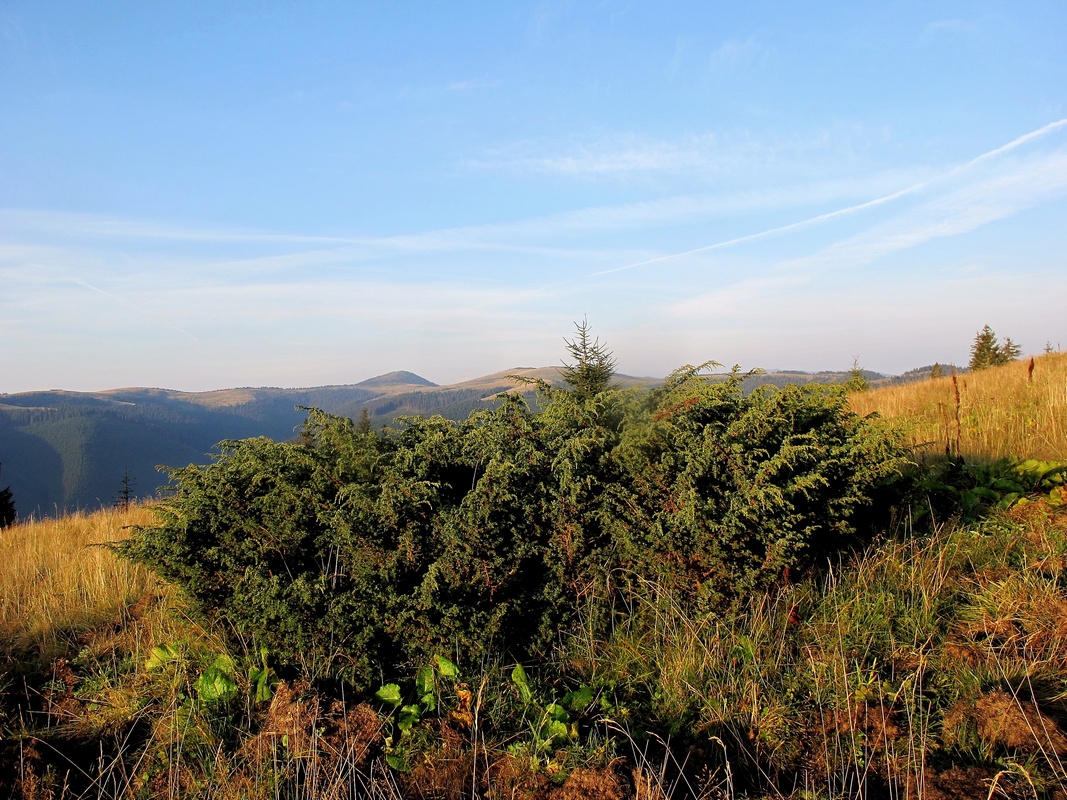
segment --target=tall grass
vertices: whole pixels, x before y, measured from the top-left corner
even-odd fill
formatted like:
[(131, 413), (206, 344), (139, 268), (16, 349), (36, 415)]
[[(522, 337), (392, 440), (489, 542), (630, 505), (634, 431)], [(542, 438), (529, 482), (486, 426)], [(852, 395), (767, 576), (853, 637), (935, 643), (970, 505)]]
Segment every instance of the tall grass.
[(912, 444), (935, 454), (947, 452), (969, 459), (990, 461), (1014, 457), (1049, 459), (1067, 459), (1067, 353), (1052, 353), (977, 372), (937, 378), (915, 383), (884, 387), (850, 395), (852, 409), (861, 416), (876, 412), (900, 426)]
[(696, 616), (678, 607), (661, 587), (647, 583), (612, 634), (602, 639), (589, 631), (571, 643), (573, 666), (591, 683), (620, 690), (645, 705), (646, 719), (693, 747), (722, 744), (729, 761), (719, 764), (720, 779), (729, 765), (741, 791), (767, 797), (896, 798), (998, 796), (991, 787), (1028, 784), (1046, 792), (1067, 792), (1067, 730), (1063, 726), (1067, 672), (1067, 516), (1037, 505), (970, 526), (950, 525), (929, 537), (892, 540), (829, 569), (823, 576), (755, 598), (747, 610), (725, 617)]
[(124, 510), (110, 509), (18, 524), (0, 532), (0, 642), (9, 653), (35, 649), (44, 660), (57, 657), (67, 649), (72, 636), (100, 622), (121, 618), (124, 609), (158, 584), (156, 577), (145, 568), (118, 558), (103, 545), (125, 538), (129, 526), (148, 524), (151, 519), (151, 508), (134, 505)]

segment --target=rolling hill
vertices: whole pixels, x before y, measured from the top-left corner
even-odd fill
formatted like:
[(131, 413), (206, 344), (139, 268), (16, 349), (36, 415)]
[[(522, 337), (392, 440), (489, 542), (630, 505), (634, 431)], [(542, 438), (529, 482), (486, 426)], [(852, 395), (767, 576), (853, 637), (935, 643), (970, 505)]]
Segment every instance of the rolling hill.
[[(354, 384), (301, 388), (237, 388), (206, 392), (186, 392), (154, 388), (123, 388), (90, 393), (57, 390), (0, 395), (0, 486), (10, 485), (20, 518), (49, 516), (77, 509), (91, 509), (115, 503), (127, 473), (136, 496), (153, 496), (167, 478), (156, 467), (206, 463), (215, 444), (224, 440), (266, 436), (280, 441), (293, 437), (306, 416), (302, 408), (315, 407), (337, 415), (357, 418), (365, 408), (373, 424), (380, 427), (404, 415), (439, 415), (452, 419), (464, 419), (475, 409), (490, 407), (499, 393), (520, 391), (534, 402), (534, 387), (519, 380), (556, 382), (559, 378), (557, 367), (521, 367), (442, 387), (411, 372), (395, 371)], [(845, 372), (770, 371), (745, 381), (746, 390), (759, 384), (834, 383), (848, 378)], [(624, 387), (655, 384), (657, 379), (617, 375), (617, 383)], [(871, 384), (908, 378), (910, 375), (894, 378), (867, 372)], [(916, 377), (925, 377), (929, 368), (914, 371)]]

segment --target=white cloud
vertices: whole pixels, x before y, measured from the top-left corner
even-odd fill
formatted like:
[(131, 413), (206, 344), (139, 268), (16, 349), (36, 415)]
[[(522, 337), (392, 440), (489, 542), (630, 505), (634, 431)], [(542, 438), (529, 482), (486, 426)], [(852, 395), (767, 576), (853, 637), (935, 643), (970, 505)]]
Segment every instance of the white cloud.
[(811, 255), (794, 259), (778, 265), (787, 268), (849, 268), (867, 265), (901, 250), (916, 247), (934, 239), (962, 235), (990, 223), (1011, 217), (1031, 207), (1067, 196), (1067, 151), (1054, 151), (1016, 160), (991, 174), (966, 177), (970, 180), (961, 180), (955, 175), (935, 192), (924, 186), (928, 200), (870, 228)]
[[(794, 267), (811, 264), (865, 264), (897, 250), (918, 245), (933, 238), (966, 233), (984, 224), (1013, 215), (1026, 208), (1064, 195), (1067, 191), (1067, 151), (1040, 152), (1027, 158), (996, 162), (1000, 158), (1067, 126), (1067, 119), (1061, 119), (1028, 133), (935, 176), (870, 200), (783, 225), (685, 250), (656, 256), (602, 271), (597, 274), (610, 274), (732, 247), (807, 228), (879, 207), (910, 196), (932, 196), (916, 211), (905, 210), (896, 219), (838, 243), (813, 255), (797, 258), (782, 265)], [(990, 175), (986, 167), (1000, 171)]]
[(713, 68), (722, 68), (735, 69), (752, 64), (763, 54), (764, 49), (757, 35), (751, 35), (743, 39), (735, 38), (727, 40), (719, 47), (711, 53), (710, 62)]

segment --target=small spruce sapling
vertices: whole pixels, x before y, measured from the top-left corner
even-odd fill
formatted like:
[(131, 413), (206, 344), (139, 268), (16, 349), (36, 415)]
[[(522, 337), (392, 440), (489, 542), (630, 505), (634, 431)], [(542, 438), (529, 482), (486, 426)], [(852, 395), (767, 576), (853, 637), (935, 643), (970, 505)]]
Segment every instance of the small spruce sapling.
[(0, 489), (0, 528), (5, 528), (11, 526), (17, 520), (17, 515), (10, 486)]
[(575, 323), (576, 334), (573, 340), (564, 340), (573, 362), (569, 364), (565, 363), (560, 372), (563, 379), (579, 399), (587, 399), (609, 388), (618, 363), (610, 350), (599, 342), (599, 338), (592, 339), (587, 321), (583, 318), (582, 323)]

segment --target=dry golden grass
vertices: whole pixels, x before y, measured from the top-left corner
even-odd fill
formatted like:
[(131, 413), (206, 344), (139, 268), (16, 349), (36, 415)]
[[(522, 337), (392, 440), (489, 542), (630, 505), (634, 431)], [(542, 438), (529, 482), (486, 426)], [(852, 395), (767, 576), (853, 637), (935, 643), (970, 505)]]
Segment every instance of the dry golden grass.
[(105, 547), (94, 546), (126, 538), (128, 526), (149, 524), (152, 520), (151, 508), (144, 506), (132, 506), (127, 510), (109, 509), (19, 524), (0, 532), (0, 639), (6, 647), (14, 649), (36, 648), (44, 658), (62, 653), (65, 636), (103, 621), (121, 618), (123, 609), (155, 585), (157, 578), (145, 568), (120, 559)]
[(938, 378), (916, 383), (885, 387), (851, 395), (852, 410), (861, 415), (876, 412), (898, 424), (913, 445), (924, 447), (931, 453), (949, 452), (973, 459), (990, 460), (1015, 457), (1060, 460), (1067, 458), (1067, 353), (1052, 353), (973, 373)]

